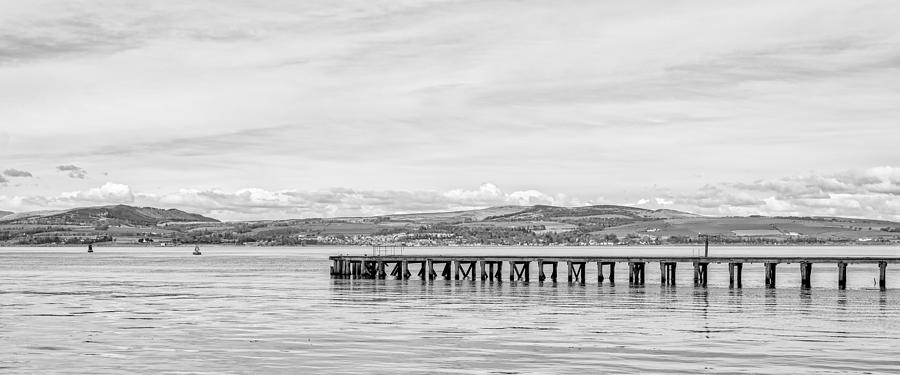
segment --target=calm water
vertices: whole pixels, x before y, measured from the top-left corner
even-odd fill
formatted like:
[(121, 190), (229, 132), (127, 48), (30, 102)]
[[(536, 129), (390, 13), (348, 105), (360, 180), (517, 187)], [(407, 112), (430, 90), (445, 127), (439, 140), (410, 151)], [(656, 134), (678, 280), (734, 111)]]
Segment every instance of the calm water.
[[(190, 256), (191, 248), (98, 248), (93, 255), (76, 248), (0, 248), (0, 373), (185, 373), (562, 373), (566, 372), (661, 373), (798, 373), (900, 373), (900, 266), (889, 267), (887, 292), (872, 287), (878, 266), (848, 266), (848, 290), (837, 291), (835, 265), (814, 265), (813, 290), (800, 290), (798, 265), (780, 266), (777, 289), (764, 290), (761, 265), (744, 265), (744, 290), (729, 290), (726, 265), (710, 265), (710, 288), (693, 288), (690, 265), (680, 265), (676, 288), (657, 286), (659, 268), (648, 264), (645, 287), (629, 287), (624, 266), (617, 274), (617, 285), (596, 285), (596, 269), (590, 266), (587, 285), (457, 281), (335, 280), (329, 278), (327, 256), (338, 253), (364, 253), (366, 249), (330, 248), (204, 248), (204, 256)], [(599, 254), (691, 254), (691, 248), (513, 249), (444, 249), (427, 249), (434, 254), (521, 253)], [(715, 255), (900, 255), (898, 248), (830, 248), (755, 248), (715, 249)]]

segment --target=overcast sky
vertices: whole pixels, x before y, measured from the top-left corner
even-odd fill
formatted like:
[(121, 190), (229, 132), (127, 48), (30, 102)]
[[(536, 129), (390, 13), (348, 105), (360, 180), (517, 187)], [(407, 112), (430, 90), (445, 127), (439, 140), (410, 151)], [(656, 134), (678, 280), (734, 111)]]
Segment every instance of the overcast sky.
[(332, 1), (112, 1), (0, 0), (0, 210), (15, 212), (117, 203), (179, 208), (224, 219), (249, 219), (353, 215), (460, 209), (512, 204), (627, 204), (650, 208), (671, 208), (712, 215), (835, 215), (900, 220), (900, 1)]

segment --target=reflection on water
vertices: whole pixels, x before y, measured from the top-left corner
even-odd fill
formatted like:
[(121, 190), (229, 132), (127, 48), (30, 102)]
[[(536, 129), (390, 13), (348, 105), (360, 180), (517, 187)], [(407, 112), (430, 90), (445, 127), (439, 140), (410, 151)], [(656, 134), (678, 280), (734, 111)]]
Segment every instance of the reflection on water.
[(622, 272), (616, 285), (598, 284), (591, 268), (585, 285), (553, 282), (512, 283), (508, 282), (330, 279), (327, 255), (338, 251), (326, 248), (266, 249), (208, 248), (201, 257), (190, 256), (190, 249), (99, 249), (89, 255), (65, 249), (0, 249), (0, 348), (0, 371), (13, 373), (70, 372), (83, 373), (162, 372), (420, 373), (441, 372), (463, 373), (660, 372), (727, 372), (778, 373), (815, 372), (893, 372), (900, 366), (900, 292), (896, 288), (900, 272), (889, 268), (887, 291), (870, 287), (871, 267), (848, 267), (848, 290), (837, 290), (835, 272), (825, 267), (814, 268), (813, 289), (799, 289), (799, 269), (779, 269), (778, 289), (762, 288), (762, 267), (745, 266), (743, 289), (728, 289), (728, 267), (711, 265), (709, 288), (694, 288), (690, 271), (679, 272), (676, 286), (659, 286), (658, 267), (648, 267), (645, 286), (629, 286)]

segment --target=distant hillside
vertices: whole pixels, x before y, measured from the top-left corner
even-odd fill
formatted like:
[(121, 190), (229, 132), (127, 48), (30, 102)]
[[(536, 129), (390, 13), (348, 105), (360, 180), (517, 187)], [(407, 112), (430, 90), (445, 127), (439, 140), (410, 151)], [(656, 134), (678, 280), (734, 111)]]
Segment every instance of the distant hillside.
[(578, 207), (562, 207), (539, 205), (507, 214), (492, 216), (484, 219), (488, 221), (532, 221), (536, 220), (543, 221), (550, 220), (589, 221), (593, 219), (615, 219), (632, 220), (665, 219), (698, 217), (698, 215), (672, 210), (651, 210), (633, 207), (609, 205), (601, 205)]
[(11, 214), (0, 218), (0, 245), (45, 245), (102, 243), (143, 245), (209, 243), (220, 244), (293, 245), (395, 245), (418, 246), (501, 245), (539, 246), (548, 245), (649, 245), (700, 244), (708, 235), (713, 243), (756, 245), (767, 244), (900, 244), (900, 223), (876, 220), (828, 217), (710, 217), (672, 210), (652, 210), (627, 206), (603, 205), (578, 207), (534, 206), (505, 206), (463, 211), (398, 214), (367, 217), (352, 217), (226, 222), (174, 209), (141, 208), (119, 205)]
[(5, 224), (69, 225), (102, 225), (100, 224), (137, 226), (144, 225), (155, 225), (167, 222), (220, 222), (215, 219), (174, 209), (162, 209), (147, 207), (135, 207), (124, 205), (90, 207), (56, 211), (42, 211), (21, 213), (0, 217), (0, 223)]
[(5, 211), (0, 211), (0, 218), (13, 214), (13, 212)]
[(404, 221), (411, 222), (441, 222), (445, 223), (454, 222), (480, 221), (492, 217), (516, 214), (530, 209), (530, 207), (520, 206), (502, 206), (483, 209), (463, 211), (442, 212), (434, 213), (423, 213), (405, 214), (387, 215), (376, 217), (379, 219), (390, 221), (400, 222)]

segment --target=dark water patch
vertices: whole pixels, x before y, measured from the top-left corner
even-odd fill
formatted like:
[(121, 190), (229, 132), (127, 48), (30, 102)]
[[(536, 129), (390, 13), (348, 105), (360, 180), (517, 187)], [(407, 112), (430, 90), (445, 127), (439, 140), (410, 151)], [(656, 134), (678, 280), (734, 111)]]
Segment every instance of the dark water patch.
[(27, 346), (24, 348), (29, 349), (35, 350), (50, 351), (68, 351), (72, 349), (66, 347), (50, 346)]

